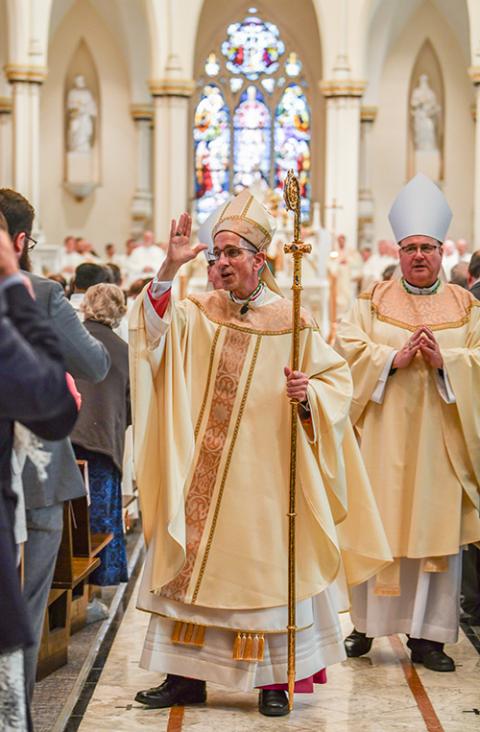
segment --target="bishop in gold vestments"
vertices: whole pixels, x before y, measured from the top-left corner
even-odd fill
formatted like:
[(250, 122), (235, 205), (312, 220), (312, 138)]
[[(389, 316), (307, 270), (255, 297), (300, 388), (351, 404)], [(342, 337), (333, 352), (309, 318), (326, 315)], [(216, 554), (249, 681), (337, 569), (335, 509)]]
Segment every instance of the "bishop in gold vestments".
[[(131, 319), (132, 377), (136, 463), (148, 550), (138, 607), (152, 614), (142, 659), (143, 667), (169, 673), (163, 686), (138, 693), (137, 700), (154, 707), (205, 700), (204, 690), (183, 677), (220, 683), (243, 691), (262, 686), (260, 710), (269, 716), (285, 713), (284, 691), (270, 686), (286, 683), (287, 567), (287, 526), (290, 444), (289, 404), (283, 369), (291, 360), (291, 304), (276, 292), (274, 280), (263, 267), (272, 227), (267, 213), (246, 190), (222, 209), (214, 229), (214, 251), (223, 289), (177, 301), (171, 295), (171, 281), (180, 264), (196, 255), (198, 249), (189, 245), (189, 222), (186, 216), (172, 233), (168, 258), (153, 283), (138, 300)], [(344, 657), (337, 615), (338, 603), (331, 585), (342, 575), (352, 584), (363, 582), (391, 560), (377, 510), (348, 417), (352, 386), (349, 370), (343, 358), (325, 343), (307, 312), (302, 313), (299, 374), (287, 370), (287, 392), (303, 403), (299, 409), (297, 543), (297, 678), (303, 691), (321, 678), (317, 672)], [(305, 385), (293, 394), (296, 383)]]
[(453, 671), (454, 661), (443, 652), (443, 644), (455, 642), (458, 636), (461, 547), (480, 540), (479, 500), (480, 468), (480, 305), (467, 290), (438, 280), (442, 257), (442, 242), (452, 216), (441, 191), (424, 176), (418, 176), (407, 185), (394, 204), (390, 217), (399, 245), (402, 280), (375, 284), (358, 298), (349, 316), (340, 325), (338, 336), (339, 352), (347, 359), (352, 371), (354, 386), (351, 415), (395, 562), (364, 585), (354, 588), (352, 595), (352, 616), (356, 630), (346, 641), (348, 655), (362, 655), (370, 649), (372, 637), (400, 632), (408, 634), (413, 659), (436, 671)]

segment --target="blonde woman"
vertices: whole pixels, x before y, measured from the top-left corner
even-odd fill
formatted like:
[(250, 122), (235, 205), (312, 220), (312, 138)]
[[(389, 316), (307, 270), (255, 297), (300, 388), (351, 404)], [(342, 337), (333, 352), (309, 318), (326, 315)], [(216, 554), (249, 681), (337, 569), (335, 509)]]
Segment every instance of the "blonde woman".
[(89, 485), (91, 497), (90, 520), (92, 532), (113, 533), (114, 539), (100, 554), (101, 564), (91, 576), (92, 584), (102, 586), (115, 585), (128, 580), (126, 553), (122, 522), (122, 497), (121, 488), (122, 466), (126, 428), (131, 423), (128, 365), (128, 348), (125, 342), (113, 332), (126, 312), (125, 298), (121, 288), (112, 284), (102, 283), (90, 287), (85, 294), (82, 306), (84, 324), (88, 331), (106, 347), (111, 357), (111, 369), (102, 382), (94, 384), (78, 379), (77, 387), (82, 396), (82, 408), (72, 438), (77, 459), (88, 460)]

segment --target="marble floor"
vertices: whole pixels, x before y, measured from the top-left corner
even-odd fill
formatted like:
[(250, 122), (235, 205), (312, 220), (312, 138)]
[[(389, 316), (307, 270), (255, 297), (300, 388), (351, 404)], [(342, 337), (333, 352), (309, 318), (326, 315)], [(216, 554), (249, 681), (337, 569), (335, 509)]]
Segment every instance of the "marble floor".
[[(426, 732), (480, 732), (480, 656), (462, 631), (459, 644), (449, 648), (457, 663), (456, 673), (441, 674), (428, 671), (421, 666), (412, 667), (402, 639), (398, 636), (378, 639), (368, 657), (349, 660), (328, 669), (328, 684), (317, 688), (313, 695), (297, 695), (294, 710), (288, 717), (273, 719), (263, 717), (256, 711), (257, 693), (237, 693), (212, 685), (208, 686), (208, 705), (167, 710), (149, 710), (134, 701), (136, 690), (160, 684), (161, 679), (158, 674), (140, 670), (138, 663), (149, 616), (135, 609), (136, 590), (133, 595), (79, 728), (80, 732), (124, 731), (161, 732), (251, 732), (255, 731), (296, 732), (392, 732), (401, 731)], [(350, 630), (349, 619), (344, 617), (345, 629)]]

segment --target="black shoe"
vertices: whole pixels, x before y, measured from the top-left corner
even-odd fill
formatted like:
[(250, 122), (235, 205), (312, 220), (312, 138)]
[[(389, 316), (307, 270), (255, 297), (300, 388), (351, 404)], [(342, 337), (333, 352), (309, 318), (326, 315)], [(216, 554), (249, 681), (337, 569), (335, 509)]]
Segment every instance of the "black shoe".
[(139, 702), (152, 708), (163, 708), (175, 706), (181, 706), (193, 704), (201, 704), (206, 702), (206, 685), (205, 681), (197, 680), (169, 674), (160, 686), (140, 691), (135, 695), (135, 701)]
[(345, 638), (344, 643), (345, 650), (348, 657), (359, 657), (369, 652), (371, 649), (373, 638), (367, 637), (365, 633), (362, 633), (354, 629), (350, 635)]
[(261, 689), (259, 695), (259, 709), (260, 713), (266, 716), (284, 716), (289, 714), (289, 709), (288, 698), (286, 692), (282, 690), (273, 690)]
[(451, 672), (455, 671), (455, 664), (452, 658), (447, 655), (443, 650), (443, 644), (437, 642), (421, 639), (409, 638), (407, 645), (411, 651), (411, 659), (412, 663), (421, 663), (426, 668), (433, 671), (442, 672)]
[(478, 626), (480, 625), (480, 612), (478, 611), (471, 614), (461, 610), (460, 617), (460, 621), (469, 625)]

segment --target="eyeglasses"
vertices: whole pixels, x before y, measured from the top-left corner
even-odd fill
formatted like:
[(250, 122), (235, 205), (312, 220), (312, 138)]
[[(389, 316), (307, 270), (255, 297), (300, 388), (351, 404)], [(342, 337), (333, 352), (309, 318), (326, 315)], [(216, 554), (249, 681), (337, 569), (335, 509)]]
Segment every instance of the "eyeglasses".
[(425, 255), (429, 255), (433, 254), (435, 250), (439, 249), (438, 245), (430, 244), (422, 244), (418, 245), (413, 244), (403, 247), (399, 248), (400, 253), (404, 253), (407, 257), (413, 256), (419, 251)]
[(240, 256), (242, 251), (247, 251), (253, 254), (253, 252), (245, 247), (230, 246), (226, 246), (223, 250), (214, 249), (212, 253), (209, 258), (209, 262), (213, 263), (218, 262), (223, 254), (228, 260), (236, 259)]
[(27, 247), (28, 251), (32, 251), (38, 243), (38, 241), (34, 239), (30, 236), (25, 234), (25, 239), (29, 242), (30, 242)]

